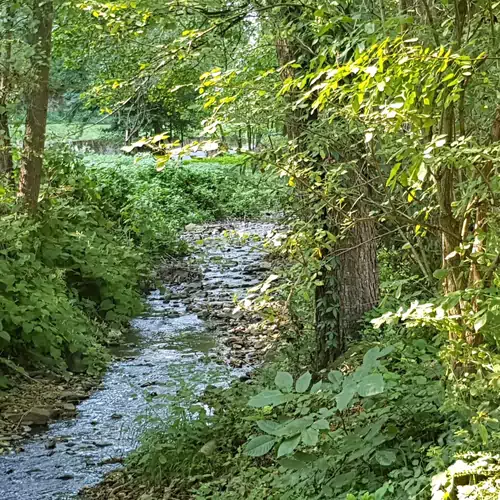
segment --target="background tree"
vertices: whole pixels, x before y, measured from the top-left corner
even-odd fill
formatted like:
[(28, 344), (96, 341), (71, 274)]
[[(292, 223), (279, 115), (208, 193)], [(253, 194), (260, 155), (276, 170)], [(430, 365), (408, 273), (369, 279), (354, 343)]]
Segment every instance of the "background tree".
[(53, 5), (52, 0), (41, 1), (35, 0), (32, 7), (33, 11), (33, 19), (36, 26), (33, 37), (33, 44), (32, 69), (33, 83), (28, 95), (26, 121), (22, 158), (20, 166), (19, 196), (23, 203), (32, 211), (36, 210), (39, 195), (44, 151), (49, 95), (49, 78), (53, 15)]

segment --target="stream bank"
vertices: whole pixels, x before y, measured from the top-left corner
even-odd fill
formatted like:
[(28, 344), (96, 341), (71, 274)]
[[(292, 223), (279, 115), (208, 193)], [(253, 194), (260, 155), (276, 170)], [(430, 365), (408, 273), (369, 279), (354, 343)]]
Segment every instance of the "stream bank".
[[(102, 388), (77, 406), (78, 417), (72, 420), (57, 422), (25, 444), (23, 451), (0, 457), (0, 486), (3, 500), (54, 499), (72, 498), (81, 488), (98, 483), (105, 474), (115, 469), (127, 454), (136, 447), (138, 438), (147, 423), (141, 417), (154, 412), (155, 417), (168, 422), (170, 397), (186, 384), (199, 393), (208, 385), (224, 386), (236, 377), (245, 376), (270, 347), (263, 336), (247, 334), (257, 319), (242, 313), (233, 314), (234, 300), (243, 296), (248, 289), (260, 282), (271, 267), (264, 260), (262, 238), (274, 228), (272, 223), (228, 223), (190, 227), (186, 237), (197, 249), (186, 263), (165, 262), (164, 275), (171, 283), (163, 289), (151, 292), (148, 298), (149, 312), (133, 321), (136, 340), (120, 351), (121, 360), (111, 365), (104, 379)], [(245, 232), (252, 237), (241, 237)]]

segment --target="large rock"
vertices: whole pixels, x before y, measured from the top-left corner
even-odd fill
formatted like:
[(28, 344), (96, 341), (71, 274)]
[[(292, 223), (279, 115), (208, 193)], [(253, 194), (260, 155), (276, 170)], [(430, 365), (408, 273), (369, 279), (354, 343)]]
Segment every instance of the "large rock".
[(4, 415), (10, 420), (17, 423), (19, 422), (25, 425), (47, 425), (50, 419), (54, 417), (56, 412), (54, 410), (45, 408), (33, 408), (25, 413), (12, 413)]
[(87, 394), (83, 392), (73, 391), (69, 390), (67, 391), (63, 391), (60, 396), (63, 401), (72, 402), (78, 402), (86, 398)]

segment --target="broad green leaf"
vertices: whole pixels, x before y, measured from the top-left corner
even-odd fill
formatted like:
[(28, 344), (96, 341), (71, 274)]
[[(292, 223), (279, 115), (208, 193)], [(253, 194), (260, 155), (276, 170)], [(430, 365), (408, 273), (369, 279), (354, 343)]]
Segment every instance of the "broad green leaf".
[(373, 347), (366, 352), (363, 358), (363, 366), (368, 369), (370, 369), (376, 366), (378, 358), (380, 357), (380, 351), (379, 347)]
[(295, 449), (299, 443), (301, 438), (300, 434), (296, 436), (286, 440), (281, 443), (278, 449), (278, 452), (277, 457), (279, 458), (286, 455), (290, 455)]
[(6, 342), (10, 342), (11, 338), (10, 334), (8, 332), (1, 330), (0, 331), (0, 338), (6, 341)]
[(300, 376), (296, 382), (296, 390), (298, 393), (302, 393), (306, 392), (310, 385), (311, 381), (311, 374), (309, 372), (305, 372), (301, 377)]
[(335, 370), (328, 372), (328, 378), (329, 380), (333, 385), (335, 389), (336, 390), (340, 389), (340, 386), (343, 380), (343, 374), (339, 371)]
[(275, 380), (275, 384), (278, 388), (287, 392), (290, 392), (293, 386), (293, 378), (290, 373), (286, 372), (281, 372), (281, 371), (276, 374)]
[(341, 488), (351, 483), (355, 477), (357, 473), (357, 471), (352, 471), (342, 474), (338, 474), (334, 476), (332, 480), (329, 482), (330, 486), (337, 488)]
[(217, 448), (217, 444), (216, 440), (211, 440), (204, 444), (200, 450), (200, 454), (201, 453), (207, 456), (213, 455)]
[(297, 458), (291, 457), (286, 457), (279, 459), (279, 464), (287, 469), (295, 470), (299, 470), (302, 469), (307, 466), (307, 463), (296, 459)]
[(385, 357), (386, 356), (391, 353), (394, 349), (394, 346), (387, 346), (381, 350), (379, 354), (379, 358)]
[(434, 271), (433, 276), (434, 277), (437, 279), (444, 279), (449, 273), (449, 269), (439, 269)]
[(310, 390), (311, 395), (312, 394), (315, 394), (319, 392), (321, 389), (322, 385), (322, 381), (318, 381), (317, 383), (313, 384), (313, 385)]
[(108, 299), (106, 299), (100, 303), (100, 309), (103, 311), (107, 311), (113, 308), (114, 308), (114, 304), (112, 300)]
[(379, 394), (383, 392), (385, 387), (385, 383), (382, 374), (372, 374), (364, 377), (360, 382), (358, 386), (358, 392), (361, 397), (368, 397), (373, 396)]
[(305, 417), (292, 420), (286, 424), (278, 431), (280, 436), (292, 436), (300, 432), (313, 424), (314, 421), (312, 417)]
[(277, 406), (283, 404), (290, 400), (289, 395), (284, 394), (277, 390), (265, 390), (250, 399), (248, 405), (252, 407), (261, 408), (267, 406)]
[(257, 426), (264, 432), (267, 434), (274, 435), (280, 435), (279, 432), (283, 426), (277, 422), (276, 421), (268, 420), (262, 420), (257, 422)]
[(477, 332), (486, 324), (487, 320), (487, 315), (488, 314), (484, 313), (475, 321), (474, 326), (474, 330)]
[(375, 453), (375, 458), (380, 465), (385, 466), (389, 466), (393, 464), (396, 460), (396, 454), (394, 451), (388, 450), (380, 450)]
[(301, 434), (302, 443), (306, 445), (307, 446), (314, 446), (317, 444), (319, 437), (319, 431), (316, 429), (312, 428), (308, 428), (304, 430), (303, 430)]
[(264, 435), (266, 436), (259, 436), (248, 441), (245, 446), (245, 454), (249, 456), (255, 457), (259, 457), (264, 455), (268, 453), (273, 447), (276, 442), (276, 439), (270, 436)]
[(330, 430), (330, 425), (327, 420), (323, 419), (321, 419), (314, 422), (311, 427), (314, 429), (323, 430)]
[(337, 406), (338, 411), (342, 411), (346, 409), (351, 403), (356, 392), (356, 388), (355, 384), (349, 384), (344, 386), (343, 390), (336, 396), (336, 400)]

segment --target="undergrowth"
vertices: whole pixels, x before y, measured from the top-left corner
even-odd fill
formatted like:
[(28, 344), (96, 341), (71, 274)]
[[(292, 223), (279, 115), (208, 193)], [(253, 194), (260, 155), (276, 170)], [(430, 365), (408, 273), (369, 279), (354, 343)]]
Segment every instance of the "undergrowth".
[(109, 217), (119, 220), (130, 236), (149, 250), (155, 252), (171, 252), (178, 248), (179, 241), (178, 236), (184, 225), (231, 217), (253, 217), (265, 211), (275, 210), (279, 205), (279, 192), (276, 194), (277, 180), (244, 170), (239, 157), (197, 159), (181, 163), (170, 162), (162, 171), (157, 171), (155, 159), (148, 155), (135, 157), (94, 155), (87, 158), (88, 171), (95, 184), (103, 202), (103, 209)]
[[(305, 347), (311, 340), (288, 324), (281, 336), (285, 341), (274, 357), (247, 382), (236, 381), (227, 389), (209, 388), (198, 403), (186, 406), (183, 393), (171, 422), (153, 428), (144, 434), (141, 445), (128, 461), (127, 470), (135, 476), (137, 484), (146, 484), (160, 492), (167, 487), (179, 498), (202, 500), (279, 499), (397, 500), (418, 499), (497, 499), (500, 486), (499, 428), (498, 424), (500, 400), (496, 389), (500, 359), (479, 349), (474, 353), (450, 353), (450, 347), (439, 331), (423, 325), (411, 329), (401, 322), (374, 327), (369, 318), (378, 318), (396, 303), (409, 305), (420, 285), (408, 269), (393, 273), (383, 269), (385, 277), (383, 305), (368, 316), (360, 337), (330, 370), (314, 371)], [(459, 380), (454, 377), (454, 368), (460, 359), (474, 360), (478, 367)], [(300, 315), (304, 317), (304, 301), (298, 301)], [(300, 286), (295, 292), (302, 296), (305, 290)], [(393, 265), (390, 257), (385, 265)]]

